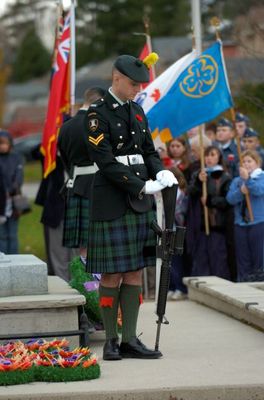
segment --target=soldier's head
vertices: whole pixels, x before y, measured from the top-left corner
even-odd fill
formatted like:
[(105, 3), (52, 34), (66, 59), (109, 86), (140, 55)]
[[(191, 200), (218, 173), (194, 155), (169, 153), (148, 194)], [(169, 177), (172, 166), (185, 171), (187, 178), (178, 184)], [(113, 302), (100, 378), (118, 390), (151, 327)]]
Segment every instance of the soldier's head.
[(84, 92), (84, 102), (83, 106), (87, 108), (94, 102), (99, 99), (105, 96), (105, 90), (99, 87), (93, 87), (88, 89)]
[(232, 122), (225, 118), (221, 118), (218, 122), (217, 124), (216, 135), (216, 140), (221, 143), (223, 144), (227, 143), (232, 139), (234, 135), (233, 132)]
[(141, 89), (141, 84), (149, 82), (149, 68), (157, 61), (158, 57), (155, 53), (150, 53), (154, 55), (149, 64), (147, 58), (151, 59), (149, 55), (146, 59), (142, 60), (130, 55), (122, 55), (117, 58), (113, 66), (112, 77), (112, 87), (113, 91), (121, 100), (125, 101), (129, 100), (133, 100), (137, 94)]
[(243, 145), (246, 150), (256, 150), (258, 147), (260, 143), (259, 142), (259, 134), (252, 128), (248, 127), (245, 131), (242, 139)]

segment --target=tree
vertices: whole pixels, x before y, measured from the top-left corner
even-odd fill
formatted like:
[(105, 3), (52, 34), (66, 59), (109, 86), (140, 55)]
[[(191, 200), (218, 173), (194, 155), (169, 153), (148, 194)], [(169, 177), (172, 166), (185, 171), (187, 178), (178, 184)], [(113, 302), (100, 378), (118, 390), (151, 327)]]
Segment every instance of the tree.
[(13, 65), (13, 79), (18, 82), (22, 82), (35, 77), (39, 77), (43, 75), (50, 70), (51, 66), (51, 57), (49, 53), (43, 45), (40, 39), (36, 33), (34, 29), (30, 29), (22, 41), (16, 57), (15, 61)]
[(190, 32), (191, 21), (190, 14), (190, 3), (185, 0), (178, 0), (174, 2), (170, 0), (144, 0), (140, 2), (137, 0), (99, 0), (95, 2), (90, 2), (85, 0), (81, 0), (77, 3), (81, 11), (85, 6), (85, 12), (90, 14), (90, 22), (86, 25), (87, 33), (85, 38), (89, 51), (87, 51), (87, 60), (98, 60), (114, 54), (129, 53), (138, 55), (145, 41), (144, 37), (133, 35), (133, 32), (144, 32), (143, 18), (147, 14), (150, 20), (151, 32), (152, 37), (159, 36), (185, 35)]

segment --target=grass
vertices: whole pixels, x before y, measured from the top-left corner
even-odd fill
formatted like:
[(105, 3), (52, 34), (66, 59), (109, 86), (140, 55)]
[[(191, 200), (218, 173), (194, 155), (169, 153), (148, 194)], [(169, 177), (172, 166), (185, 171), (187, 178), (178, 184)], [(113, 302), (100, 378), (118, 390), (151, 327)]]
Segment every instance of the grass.
[(44, 241), (43, 229), (43, 225), (40, 221), (42, 211), (42, 207), (36, 205), (32, 203), (32, 210), (31, 212), (20, 217), (18, 233), (19, 241), (19, 254), (32, 254), (44, 261), (46, 260), (45, 246)]
[(30, 162), (27, 162), (24, 166), (24, 182), (28, 183), (31, 182), (40, 182), (42, 178), (42, 167), (40, 161), (34, 161)]

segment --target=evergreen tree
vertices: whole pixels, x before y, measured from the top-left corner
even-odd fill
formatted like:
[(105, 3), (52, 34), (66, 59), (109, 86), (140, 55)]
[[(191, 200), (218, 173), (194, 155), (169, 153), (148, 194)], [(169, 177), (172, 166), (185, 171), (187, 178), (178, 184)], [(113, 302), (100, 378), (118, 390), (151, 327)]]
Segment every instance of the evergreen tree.
[(37, 35), (34, 29), (30, 29), (22, 41), (16, 57), (15, 61), (13, 65), (13, 79), (18, 82), (22, 82), (32, 78), (41, 76), (50, 70), (51, 66), (51, 56), (43, 45), (40, 39)]

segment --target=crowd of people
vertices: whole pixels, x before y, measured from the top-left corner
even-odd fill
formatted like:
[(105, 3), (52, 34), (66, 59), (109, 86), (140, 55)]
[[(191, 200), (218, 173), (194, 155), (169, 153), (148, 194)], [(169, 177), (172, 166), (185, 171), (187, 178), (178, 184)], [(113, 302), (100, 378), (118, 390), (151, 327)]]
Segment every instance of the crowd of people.
[[(212, 275), (235, 281), (263, 280), (264, 260), (264, 170), (264, 152), (259, 140), (259, 134), (249, 124), (249, 117), (237, 112), (235, 126), (226, 118), (221, 118), (214, 124), (208, 124), (205, 128), (205, 133), (199, 134), (199, 128), (194, 128), (184, 135), (173, 139), (160, 150), (165, 166), (173, 172), (179, 181), (175, 218), (176, 224), (186, 226), (186, 237), (184, 253), (183, 257), (174, 256), (172, 264), (170, 287), (168, 298), (173, 300), (184, 299), (186, 295), (186, 289), (182, 282), (183, 276), (205, 276)], [(238, 150), (236, 134), (240, 142)]]

